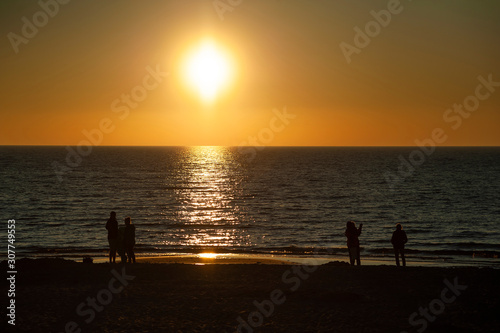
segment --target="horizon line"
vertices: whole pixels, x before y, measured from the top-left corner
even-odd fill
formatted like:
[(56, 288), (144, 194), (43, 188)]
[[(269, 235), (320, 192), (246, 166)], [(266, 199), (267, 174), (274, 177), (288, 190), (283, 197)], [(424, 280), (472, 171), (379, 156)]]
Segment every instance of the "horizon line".
[[(299, 147), (308, 148), (308, 147), (313, 148), (375, 148), (388, 147), (386, 148), (423, 147), (416, 145), (272, 145), (264, 146), (262, 145), (257, 147), (269, 148), (275, 147), (278, 148), (282, 147), (299, 148)], [(92, 145), (93, 148), (98, 147), (227, 147), (231, 148), (244, 147), (256, 147), (252, 145), (244, 145), (240, 146), (230, 145)], [(0, 147), (73, 147), (77, 147), (78, 144), (37, 144), (0, 144)], [(436, 145), (433, 147), (454, 148), (452, 147), (461, 148), (459, 147), (466, 148), (466, 147), (473, 148), (482, 148), (486, 147), (493, 148), (498, 148), (500, 145)]]

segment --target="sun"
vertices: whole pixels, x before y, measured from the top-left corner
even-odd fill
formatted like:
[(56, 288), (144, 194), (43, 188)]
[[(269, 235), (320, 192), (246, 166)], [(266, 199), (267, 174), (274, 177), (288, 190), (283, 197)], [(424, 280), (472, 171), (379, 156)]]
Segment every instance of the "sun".
[(187, 81), (193, 88), (197, 90), (202, 100), (206, 102), (213, 101), (221, 90), (227, 86), (231, 75), (231, 67), (229, 58), (213, 41), (205, 41), (198, 46), (187, 59), (185, 67), (185, 73)]

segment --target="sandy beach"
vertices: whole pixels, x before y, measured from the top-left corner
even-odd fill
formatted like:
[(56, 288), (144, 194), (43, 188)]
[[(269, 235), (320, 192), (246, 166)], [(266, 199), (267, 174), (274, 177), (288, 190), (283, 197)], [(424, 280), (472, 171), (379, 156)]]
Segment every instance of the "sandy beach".
[[(500, 330), (499, 270), (484, 268), (457, 268), (370, 266), (352, 267), (340, 262), (317, 266), (294, 265), (277, 261), (258, 263), (236, 261), (231, 264), (209, 264), (213, 258), (206, 258), (206, 264), (156, 263), (151, 259), (132, 265), (88, 264), (58, 259), (21, 260), (17, 261), (15, 326), (8, 325), (9, 331), (16, 332), (400, 332), (496, 332)], [(6, 262), (2, 262), (2, 270), (7, 271)]]

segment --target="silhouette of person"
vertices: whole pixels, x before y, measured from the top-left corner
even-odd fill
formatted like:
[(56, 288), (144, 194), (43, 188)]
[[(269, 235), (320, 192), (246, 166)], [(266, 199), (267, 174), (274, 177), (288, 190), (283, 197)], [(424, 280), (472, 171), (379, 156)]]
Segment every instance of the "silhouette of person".
[(134, 263), (136, 262), (134, 250), (135, 242), (135, 225), (131, 224), (131, 217), (126, 217), (125, 220), (124, 240), (124, 244), (125, 250), (127, 254), (128, 260), (129, 263), (133, 262)]
[(354, 221), (347, 221), (345, 235), (347, 238), (347, 245), (349, 253), (350, 261), (350, 265), (354, 265), (356, 260), (357, 265), (360, 265), (360, 247), (359, 238), (358, 238), (362, 231), (363, 224), (360, 224), (359, 230), (356, 226)]
[(126, 263), (127, 261), (127, 259), (124, 241), (125, 226), (121, 226), (118, 228), (117, 247), (117, 251), (120, 256), (121, 260), (121, 263)]
[(118, 223), (116, 219), (116, 214), (113, 210), (110, 214), (110, 218), (108, 219), (106, 224), (106, 228), (108, 231), (108, 241), (110, 249), (109, 254), (109, 262), (111, 263), (115, 263), (116, 261), (117, 238), (118, 234)]
[(402, 228), (401, 224), (397, 222), (396, 226), (396, 230), (393, 233), (391, 240), (391, 242), (393, 245), (395, 255), (396, 264), (399, 268), (400, 264), (399, 259), (399, 253), (401, 256), (403, 266), (406, 266), (405, 256), (404, 251), (405, 245), (408, 241), (406, 233)]

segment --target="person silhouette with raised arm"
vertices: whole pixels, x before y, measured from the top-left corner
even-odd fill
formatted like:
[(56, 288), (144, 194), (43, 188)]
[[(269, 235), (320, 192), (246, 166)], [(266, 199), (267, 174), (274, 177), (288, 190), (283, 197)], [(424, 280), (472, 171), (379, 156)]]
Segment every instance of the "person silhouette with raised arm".
[(360, 266), (360, 247), (359, 236), (361, 233), (363, 224), (360, 224), (359, 230), (356, 226), (354, 221), (347, 221), (345, 235), (347, 238), (347, 245), (349, 253), (350, 260), (350, 264), (353, 266), (356, 262)]
[(406, 266), (405, 256), (404, 251), (405, 245), (408, 241), (406, 233), (403, 229), (402, 231), (402, 225), (399, 223), (396, 224), (396, 229), (393, 233), (391, 240), (391, 242), (393, 245), (395, 256), (396, 264), (399, 268), (400, 264), (399, 259), (399, 255), (401, 255), (402, 262), (403, 266)]

